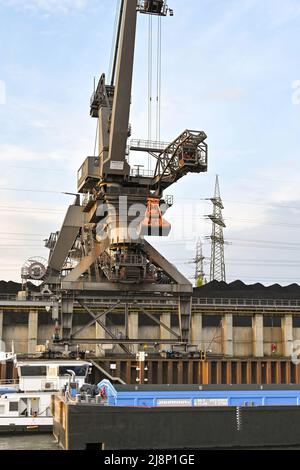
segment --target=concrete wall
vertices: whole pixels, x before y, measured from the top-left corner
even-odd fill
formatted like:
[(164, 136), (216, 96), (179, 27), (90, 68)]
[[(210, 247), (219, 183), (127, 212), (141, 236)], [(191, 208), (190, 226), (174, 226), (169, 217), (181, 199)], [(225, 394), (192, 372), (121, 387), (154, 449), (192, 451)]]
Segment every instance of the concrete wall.
[[(281, 327), (278, 318), (276, 326), (263, 326), (263, 315), (259, 314), (253, 317), (252, 326), (234, 326), (234, 313), (221, 317), (221, 321), (216, 323), (216, 326), (207, 326), (203, 325), (201, 313), (192, 317), (192, 343), (198, 345), (200, 349), (210, 350), (216, 354), (222, 354), (228, 357), (269, 357), (290, 356), (294, 341), (300, 341), (300, 327), (293, 327), (293, 320), (291, 315), (281, 318)], [(14, 343), (16, 352), (21, 353), (33, 352), (35, 345), (45, 344), (46, 340), (51, 340), (53, 333), (53, 323), (50, 315), (43, 312), (38, 314), (38, 322), (34, 313), (29, 314), (24, 312), (4, 312), (0, 317), (0, 340), (5, 342), (6, 350), (10, 350), (12, 340)], [(137, 336), (146, 340), (159, 338), (166, 339), (173, 337), (166, 329), (150, 320), (145, 321), (142, 317), (138, 317), (138, 324), (136, 317), (132, 317), (132, 321), (129, 330), (130, 337)], [(78, 334), (78, 345), (81, 338), (108, 337), (99, 326), (97, 332), (94, 324)], [(169, 318), (169, 314), (165, 314), (156, 317), (169, 326), (179, 334), (176, 315)], [(114, 319), (115, 330), (125, 335), (124, 317), (117, 315)], [(75, 325), (75, 330), (86, 322), (87, 317), (80, 313), (74, 313)], [(111, 352), (121, 352), (118, 346), (103, 346), (103, 349), (107, 349)], [(82, 347), (91, 351), (96, 350), (96, 345), (91, 343), (82, 345)], [(276, 352), (271, 353), (271, 344), (276, 344)], [(162, 349), (170, 347), (166, 344), (161, 346)], [(31, 319), (30, 328), (28, 328), (29, 319)]]
[(222, 331), (220, 327), (203, 327), (202, 330), (203, 337), (202, 341), (202, 345), (203, 349), (207, 350), (208, 349), (212, 351), (213, 353), (220, 354), (222, 353)]
[(248, 357), (252, 355), (253, 348), (252, 344), (253, 340), (253, 333), (251, 327), (233, 327), (233, 356), (238, 357)]
[(12, 325), (10, 326), (3, 326), (3, 340), (5, 344), (6, 351), (11, 351), (11, 345), (13, 340), (15, 352), (25, 354), (28, 352), (28, 325), (18, 325), (14, 326)]
[[(265, 327), (264, 330), (264, 355), (267, 356), (281, 356), (283, 353), (283, 338), (282, 331), (281, 327)], [(276, 344), (276, 348), (277, 348), (276, 352), (272, 354), (271, 349), (272, 344)]]

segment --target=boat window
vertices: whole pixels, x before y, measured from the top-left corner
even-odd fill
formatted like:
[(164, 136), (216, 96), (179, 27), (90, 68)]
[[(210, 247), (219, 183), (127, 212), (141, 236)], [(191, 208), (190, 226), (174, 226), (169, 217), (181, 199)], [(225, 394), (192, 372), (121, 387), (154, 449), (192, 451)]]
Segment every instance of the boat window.
[(21, 369), (21, 376), (46, 376), (46, 366), (22, 366)]
[(86, 375), (87, 367), (85, 366), (60, 366), (59, 369), (59, 376), (68, 375), (68, 372), (66, 371), (70, 370), (74, 371), (76, 376), (84, 376)]
[(9, 410), (10, 412), (14, 412), (18, 411), (18, 401), (13, 401), (15, 402), (10, 401), (12, 402), (9, 402)]

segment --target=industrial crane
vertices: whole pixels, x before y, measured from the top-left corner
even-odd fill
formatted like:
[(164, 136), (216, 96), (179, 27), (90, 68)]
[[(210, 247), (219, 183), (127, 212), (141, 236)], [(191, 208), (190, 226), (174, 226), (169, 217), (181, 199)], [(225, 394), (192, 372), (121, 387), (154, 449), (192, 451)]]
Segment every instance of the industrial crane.
[[(111, 81), (107, 83), (106, 75), (102, 75), (92, 95), (90, 105), (90, 115), (98, 120), (98, 152), (96, 156), (87, 157), (78, 171), (78, 193), (74, 202), (68, 209), (60, 231), (51, 234), (46, 244), (50, 251), (47, 275), (44, 285), (52, 292), (56, 292), (60, 299), (62, 331), (61, 341), (72, 343), (73, 337), (72, 321), (74, 302), (78, 301), (93, 316), (85, 301), (87, 296), (119, 296), (119, 302), (126, 300), (135, 304), (140, 295), (172, 296), (178, 299), (180, 333), (175, 340), (188, 341), (192, 288), (191, 283), (146, 240), (144, 236), (168, 236), (171, 226), (162, 216), (173, 201), (164, 195), (164, 191), (189, 172), (199, 173), (207, 171), (207, 152), (206, 135), (203, 131), (185, 130), (171, 143), (164, 147), (159, 142), (130, 140), (131, 128), (129, 124), (137, 18), (137, 13), (161, 16), (173, 16), (173, 12), (163, 0), (121, 0), (116, 44), (115, 48)], [(127, 157), (130, 150), (147, 153), (157, 160), (154, 174), (144, 174), (131, 168)], [(53, 320), (58, 320), (56, 311)]]

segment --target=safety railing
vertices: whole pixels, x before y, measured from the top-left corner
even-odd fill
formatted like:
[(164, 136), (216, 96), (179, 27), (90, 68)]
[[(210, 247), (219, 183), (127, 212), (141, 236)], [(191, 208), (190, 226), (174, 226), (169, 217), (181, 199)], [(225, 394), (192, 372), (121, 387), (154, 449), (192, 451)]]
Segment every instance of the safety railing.
[(170, 144), (170, 142), (157, 141), (140, 139), (134, 139), (130, 141), (130, 148), (131, 150), (138, 149), (147, 149), (155, 151), (159, 151), (163, 152)]
[(154, 176), (154, 171), (142, 169), (143, 168), (132, 168), (130, 172), (130, 176), (135, 177), (142, 177), (153, 178)]
[(252, 299), (230, 298), (197, 298), (193, 297), (193, 304), (197, 305), (218, 306), (234, 306), (267, 307), (271, 306), (282, 307), (300, 307), (300, 299), (264, 299)]
[[(194, 306), (221, 306), (255, 307), (269, 307), (296, 308), (300, 308), (300, 299), (255, 299), (227, 298), (211, 298), (193, 297), (192, 301)], [(145, 298), (139, 299), (139, 303), (146, 305), (176, 306), (178, 303), (176, 299), (158, 299)], [(106, 305), (115, 302), (116, 298), (112, 297), (104, 297), (102, 298), (89, 296), (85, 298), (90, 304), (101, 305)], [(2, 294), (0, 297), (0, 309), (1, 307), (1, 301), (11, 301), (22, 302), (22, 300), (18, 300), (16, 295), (12, 294)], [(27, 302), (30, 307), (30, 301), (40, 301), (49, 304), (49, 300), (45, 299), (42, 295), (36, 295), (33, 297), (23, 301), (25, 306)]]
[(13, 301), (17, 299), (17, 295), (15, 294), (0, 294), (0, 300), (9, 300)]

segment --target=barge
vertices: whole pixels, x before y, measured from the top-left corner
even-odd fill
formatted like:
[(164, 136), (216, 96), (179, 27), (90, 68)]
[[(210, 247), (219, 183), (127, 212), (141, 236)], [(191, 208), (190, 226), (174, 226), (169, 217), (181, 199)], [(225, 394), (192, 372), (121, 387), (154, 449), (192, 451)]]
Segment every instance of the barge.
[(300, 447), (300, 388), (294, 385), (272, 386), (176, 386), (172, 385), (156, 386), (141, 385), (137, 386), (113, 385), (107, 381), (103, 381), (98, 384), (99, 395), (93, 398), (78, 392), (76, 399), (71, 399), (66, 396), (55, 396), (52, 403), (54, 419), (54, 435), (62, 447), (67, 450), (89, 449), (108, 450), (138, 450), (142, 449), (161, 450), (236, 448)]

